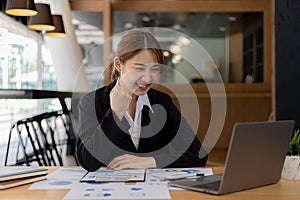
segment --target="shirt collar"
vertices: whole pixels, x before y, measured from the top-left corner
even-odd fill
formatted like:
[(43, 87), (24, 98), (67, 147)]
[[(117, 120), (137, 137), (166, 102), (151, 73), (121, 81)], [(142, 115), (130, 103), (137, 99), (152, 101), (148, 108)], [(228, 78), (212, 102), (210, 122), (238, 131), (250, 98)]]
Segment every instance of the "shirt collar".
[(136, 108), (140, 111), (142, 110), (144, 105), (148, 106), (152, 112), (153, 113), (154, 113), (151, 106), (147, 93), (144, 95), (142, 95), (138, 97)]

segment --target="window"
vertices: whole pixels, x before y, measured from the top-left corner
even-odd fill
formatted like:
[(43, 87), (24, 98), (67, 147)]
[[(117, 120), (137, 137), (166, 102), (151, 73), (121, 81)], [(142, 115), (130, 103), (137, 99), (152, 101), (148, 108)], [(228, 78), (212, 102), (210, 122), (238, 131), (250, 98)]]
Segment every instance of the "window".
[[(1, 13), (0, 14), (0, 75), (0, 88), (3, 89), (56, 89), (56, 79), (52, 63), (51, 54), (44, 43), (42, 38), (38, 33), (28, 30), (26, 26)], [(53, 100), (49, 99), (41, 100), (0, 99), (0, 126), (1, 130), (0, 145), (0, 157), (4, 159), (3, 153), (5, 153), (5, 144), (7, 143), (10, 124), (15, 121), (41, 112), (56, 109), (59, 104), (58, 100)], [(1, 159), (0, 162), (0, 166), (5, 161)]]

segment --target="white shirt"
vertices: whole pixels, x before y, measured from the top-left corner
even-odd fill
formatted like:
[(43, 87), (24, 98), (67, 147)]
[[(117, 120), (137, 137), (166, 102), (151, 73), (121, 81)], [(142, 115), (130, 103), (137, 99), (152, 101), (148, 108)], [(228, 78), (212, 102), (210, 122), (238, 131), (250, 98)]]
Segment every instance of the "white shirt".
[(141, 129), (141, 122), (142, 110), (144, 105), (148, 106), (153, 113), (153, 111), (147, 94), (144, 95), (140, 96), (139, 96), (136, 104), (135, 119), (133, 120), (129, 114), (127, 110), (125, 113), (125, 117), (127, 120), (130, 126), (129, 133), (131, 136), (131, 138), (136, 148), (137, 149), (138, 149), (140, 137)]

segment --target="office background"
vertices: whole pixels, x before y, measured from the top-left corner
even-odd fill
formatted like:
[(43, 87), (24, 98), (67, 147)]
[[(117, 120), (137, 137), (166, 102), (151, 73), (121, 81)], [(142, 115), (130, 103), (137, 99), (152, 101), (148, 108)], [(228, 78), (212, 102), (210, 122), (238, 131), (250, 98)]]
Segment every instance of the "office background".
[[(87, 24), (74, 24), (75, 31), (79, 31), (80, 26), (89, 30), (89, 24), (94, 25), (93, 34), (89, 39), (83, 39), (82, 35), (76, 35), (82, 55), (67, 55), (68, 60), (83, 58), (86, 65), (85, 71), (90, 85), (99, 85), (98, 74), (103, 72), (105, 63), (102, 55), (107, 56), (98, 43), (116, 33), (127, 30), (130, 24), (125, 29), (125, 19), (140, 20), (130, 28), (158, 25), (176, 30), (191, 35), (195, 32), (187, 32), (190, 25), (194, 31), (206, 30), (211, 21), (199, 21), (205, 19), (210, 19), (222, 13), (221, 18), (225, 19), (230, 14), (241, 14), (234, 17), (248, 16), (248, 22), (253, 21), (257, 22), (243, 28), (236, 23), (229, 24), (231, 32), (225, 31), (223, 26), (215, 26), (219, 30), (211, 33), (215, 34), (200, 38), (196, 35), (192, 37), (203, 45), (209, 48), (217, 63), (222, 66), (221, 70), (224, 78), (227, 98), (227, 109), (225, 125), (220, 138), (217, 143), (215, 150), (226, 152), (234, 123), (246, 121), (265, 121), (273, 118), (280, 119), (296, 119), (296, 128), (300, 126), (299, 90), (299, 44), (299, 1), (291, 0), (197, 0), (176, 0), (172, 1), (156, 0), (147, 1), (133, 0), (69, 0), (73, 19), (81, 20)], [(209, 94), (206, 86), (198, 82), (200, 77), (193, 77), (194, 70), (187, 67), (187, 63), (183, 62), (174, 65), (190, 79), (196, 82), (191, 83), (198, 96), (199, 106), (202, 116), (197, 134), (202, 140), (210, 122), (211, 106)], [(57, 68), (44, 61), (41, 67), (44, 71), (37, 76), (38, 83), (26, 82), (22, 83), (23, 88), (38, 88), (58, 90), (65, 90), (67, 78), (64, 73), (69, 70), (67, 66)], [(181, 98), (185, 98), (186, 102), (189, 102), (184, 86), (175, 84), (173, 86)], [(100, 80), (100, 85), (108, 82), (110, 72), (108, 69)], [(14, 121), (19, 117), (23, 117), (31, 113), (27, 111), (21, 115), (13, 113), (6, 116), (14, 116), (9, 119)], [(244, 48), (249, 40), (253, 41), (254, 37), (257, 45), (248, 49)], [(250, 84), (245, 82), (247, 69), (254, 81)], [(191, 108), (186, 117), (193, 124), (193, 112), (194, 108)], [(42, 105), (50, 105), (50, 108), (57, 109), (57, 103), (49, 101)], [(13, 18), (26, 24), (27, 18)], [(180, 19), (183, 26), (175, 26)], [(24, 35), (28, 37), (32, 33), (28, 30)], [(48, 0), (47, 2), (60, 2), (60, 0)], [(38, 33), (39, 40), (44, 41), (43, 37)], [(17, 87), (14, 81), (10, 87)], [(49, 106), (42, 106), (44, 112)], [(221, 53), (215, 50), (226, 49)], [(254, 52), (262, 56), (253, 56)], [(226, 154), (222, 153), (223, 162)], [(171, 45), (170, 40), (165, 45)], [(251, 62), (257, 64), (252, 67)], [(73, 79), (70, 72), (69, 79)], [(6, 120), (6, 125), (11, 122)], [(89, 54), (93, 49), (93, 55)]]

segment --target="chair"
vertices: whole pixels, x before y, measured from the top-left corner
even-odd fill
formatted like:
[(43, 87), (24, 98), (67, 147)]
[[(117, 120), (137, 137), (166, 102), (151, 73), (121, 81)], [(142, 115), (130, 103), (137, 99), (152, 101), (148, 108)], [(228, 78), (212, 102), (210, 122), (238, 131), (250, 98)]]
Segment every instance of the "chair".
[[(11, 142), (12, 134), (16, 133), (18, 137), (18, 147), (16, 151), (16, 158), (15, 165), (21, 165), (25, 164), (29, 166), (34, 162), (37, 162), (39, 166), (52, 166), (63, 165), (62, 157), (63, 149), (70, 140), (73, 141), (74, 139), (70, 134), (70, 130), (68, 125), (66, 122), (66, 118), (65, 114), (61, 111), (54, 111), (40, 114), (29, 118), (23, 119), (18, 121), (12, 125), (10, 130), (5, 160), (4, 166), (8, 165), (8, 159)], [(19, 158), (20, 154), (21, 149), (21, 158)]]

